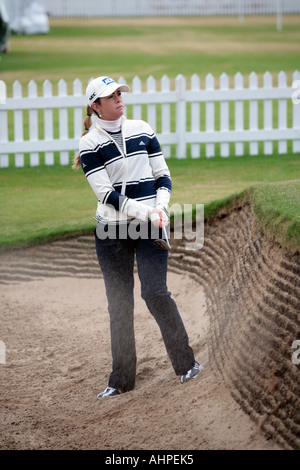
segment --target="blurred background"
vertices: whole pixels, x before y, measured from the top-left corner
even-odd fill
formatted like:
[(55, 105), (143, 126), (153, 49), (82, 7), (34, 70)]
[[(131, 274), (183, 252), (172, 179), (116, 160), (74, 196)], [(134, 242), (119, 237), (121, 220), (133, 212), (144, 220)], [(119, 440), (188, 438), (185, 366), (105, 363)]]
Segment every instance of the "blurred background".
[(297, 68), (300, 58), (300, 0), (109, 0), (103, 1), (89, 0), (0, 0), (0, 38), (1, 50), (9, 53), (0, 55), (0, 78), (6, 82), (8, 89), (16, 79), (26, 85), (33, 79), (38, 82), (48, 79), (57, 81), (62, 78), (71, 84), (76, 77), (85, 82), (98, 73), (110, 74), (117, 78), (121, 76), (130, 81), (137, 75), (144, 81), (151, 75), (159, 79), (166, 73), (171, 79), (181, 74), (187, 77), (195, 73), (204, 78), (209, 72), (216, 76), (225, 73), (232, 76), (238, 72), (248, 74), (253, 71), (261, 75), (267, 71), (277, 74), (283, 70), (289, 78)]

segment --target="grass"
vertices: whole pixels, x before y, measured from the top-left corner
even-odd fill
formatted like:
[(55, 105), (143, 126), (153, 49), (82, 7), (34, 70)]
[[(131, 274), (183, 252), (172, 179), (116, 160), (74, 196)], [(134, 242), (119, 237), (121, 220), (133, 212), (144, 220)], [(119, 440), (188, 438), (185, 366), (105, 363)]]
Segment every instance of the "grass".
[[(91, 230), (95, 225), (94, 218), (97, 200), (81, 170), (75, 172), (69, 167), (56, 165), (52, 167), (43, 166), (36, 168), (2, 169), (0, 173), (0, 199), (6, 202), (1, 205), (0, 218), (0, 246), (4, 249), (11, 247), (41, 242), (65, 235)], [(205, 217), (211, 217), (223, 207), (227, 206), (249, 187), (264, 187), (270, 183), (276, 183), (284, 190), (281, 182), (300, 179), (299, 156), (289, 156), (275, 155), (273, 156), (252, 156), (204, 159), (194, 160), (190, 159), (184, 160), (169, 159), (168, 163), (172, 175), (173, 191), (170, 204), (205, 204)], [(282, 203), (281, 210), (284, 214), (284, 207), (288, 202), (288, 193)], [(295, 242), (295, 234), (291, 234), (290, 246)], [(296, 200), (294, 211), (298, 210)]]
[[(93, 76), (107, 74), (117, 78), (123, 76), (129, 83), (136, 76), (140, 77), (145, 89), (147, 76), (151, 75), (159, 81), (164, 74), (173, 82), (179, 73), (187, 77), (187, 87), (192, 74), (200, 75), (202, 87), (207, 74), (212, 73), (216, 79), (216, 88), (222, 72), (228, 73), (232, 87), (234, 75), (239, 72), (245, 76), (245, 86), (248, 87), (247, 76), (253, 71), (258, 74), (260, 87), (265, 71), (271, 72), (276, 87), (278, 74), (283, 69), (291, 85), (293, 72), (300, 67), (300, 15), (283, 16), (283, 31), (276, 32), (276, 17), (246, 17), (242, 23), (236, 18), (186, 18), (50, 19), (50, 34), (45, 36), (11, 36), (9, 53), (0, 55), (0, 78), (7, 83), (8, 96), (12, 96), (12, 86), (16, 79), (26, 86), (30, 80), (35, 80), (41, 93), (43, 80), (49, 79), (54, 84), (53, 91), (56, 95), (57, 82), (62, 78), (66, 81), (70, 92), (73, 81), (78, 78), (85, 84)], [(174, 182), (171, 203), (190, 204), (205, 203), (205, 217), (211, 217), (222, 207), (232, 205), (237, 198), (251, 195), (256, 213), (263, 226), (290, 246), (299, 245), (298, 203), (299, 183), (299, 155), (292, 155), (290, 143), (288, 143), (288, 156), (278, 155), (276, 145), (272, 156), (264, 156), (261, 143), (259, 156), (234, 157), (233, 151), (229, 158), (216, 157), (208, 159), (203, 156), (199, 159), (168, 160)], [(94, 225), (96, 199), (81, 171), (75, 172), (69, 167), (58, 166), (46, 167), (42, 162), (39, 168), (29, 168), (27, 155), (26, 168), (0, 169), (0, 195), (1, 199), (0, 220), (0, 246), (5, 248), (40, 242), (68, 234), (90, 230)], [(24, 136), (28, 139), (28, 116), (24, 112)], [(274, 102), (273, 116), (274, 128), (278, 120), (278, 110)], [(292, 103), (288, 103), (288, 126), (292, 115)], [(13, 122), (11, 117), (9, 139), (13, 139)], [(247, 125), (247, 103), (245, 103), (245, 129)], [(39, 137), (43, 137), (43, 125), (39, 130)], [(73, 123), (70, 119), (70, 138), (72, 134)], [(219, 114), (216, 109), (216, 129)], [(57, 124), (53, 134), (58, 135)], [(202, 112), (201, 130), (204, 125)]]
[(1, 214), (0, 244), (3, 248), (48, 240), (70, 232), (75, 233), (90, 228), (93, 220), (93, 211), (97, 200), (89, 188), (82, 172), (74, 172), (70, 167), (54, 166), (54, 167), (7, 169), (0, 172), (0, 194), (5, 203), (2, 207)]
[[(27, 95), (26, 88), (30, 80), (35, 80), (41, 95), (44, 80), (49, 79), (53, 85), (53, 94), (57, 94), (57, 83), (62, 77), (68, 84), (68, 93), (72, 93), (72, 84), (76, 78), (81, 79), (83, 86), (93, 76), (104, 73), (117, 78), (123, 76), (129, 84), (135, 76), (140, 76), (145, 89), (147, 77), (151, 75), (159, 81), (163, 75), (168, 75), (173, 89), (176, 76), (180, 73), (186, 77), (189, 88), (191, 75), (196, 74), (200, 76), (203, 88), (206, 75), (211, 72), (215, 77), (215, 87), (219, 86), (219, 77), (224, 71), (229, 75), (230, 86), (233, 86), (234, 75), (239, 71), (244, 75), (244, 87), (248, 87), (248, 75), (254, 70), (258, 75), (260, 87), (262, 83), (262, 76), (267, 70), (273, 74), (273, 82), (276, 87), (278, 73), (282, 70), (287, 74), (288, 84), (292, 84), (292, 76), (300, 61), (300, 15), (283, 16), (283, 31), (276, 31), (276, 16), (246, 17), (242, 23), (235, 17), (212, 18), (190, 17), (176, 18), (56, 19), (50, 18), (50, 34), (34, 36), (11, 35), (10, 52), (0, 56), (0, 79), (6, 81), (8, 96), (12, 96), (13, 83), (17, 80), (23, 85), (23, 95)], [(29, 139), (29, 112), (23, 111), (24, 138)], [(14, 139), (14, 119), (13, 112), (8, 112), (9, 140)], [(244, 102), (244, 128), (249, 129), (249, 102)], [(38, 135), (42, 140), (44, 133), (43, 111), (39, 110), (39, 122)], [(278, 103), (275, 99), (273, 103), (273, 125), (275, 129), (278, 125)], [(291, 100), (287, 101), (287, 127), (291, 126), (293, 109)], [(220, 103), (216, 103), (215, 112), (215, 129), (220, 129)], [(263, 103), (259, 101), (258, 126), (260, 130), (263, 126)], [(234, 129), (234, 104), (230, 102), (229, 129)], [(74, 132), (72, 110), (69, 110), (69, 137), (73, 138)], [(54, 138), (58, 138), (58, 111), (54, 109)], [(202, 102), (200, 130), (205, 129), (205, 104)], [(157, 133), (161, 127), (161, 108), (157, 105)], [(187, 130), (191, 129), (190, 102), (187, 106)], [(175, 109), (171, 105), (171, 131), (175, 126)], [(132, 113), (132, 107), (128, 105), (127, 114), (130, 119)], [(143, 110), (143, 118), (147, 120), (146, 109), (144, 105)], [(263, 153), (263, 143), (260, 143), (259, 153)], [(174, 147), (171, 156), (176, 156)], [(186, 152), (190, 156), (190, 145)], [(274, 144), (274, 154), (278, 150)]]
[(220, 157), (180, 160), (172, 159), (168, 161), (172, 176), (174, 188), (171, 201), (174, 203), (203, 203), (207, 204), (217, 199), (225, 198), (233, 193), (239, 193), (248, 187), (258, 184), (279, 181), (292, 180), (300, 178), (299, 155), (294, 155), (251, 156), (247, 155), (242, 157), (234, 157), (224, 158)]
[(285, 247), (292, 250), (299, 249), (300, 243), (300, 181), (282, 182), (259, 186), (253, 189), (253, 205), (254, 211), (262, 228), (266, 230), (271, 236)]
[(238, 71), (246, 75), (254, 71), (259, 75), (268, 71), (277, 75), (279, 71), (284, 70), (289, 78), (298, 67), (300, 56), (300, 15), (283, 16), (283, 28), (281, 32), (276, 31), (276, 17), (246, 17), (242, 24), (236, 17), (211, 18), (191, 17), (176, 18), (56, 19), (50, 19), (50, 34), (46, 36), (25, 36), (11, 35), (10, 52), (2, 55), (0, 63), (0, 78), (8, 84), (10, 94), (12, 83), (17, 80), (26, 85), (32, 78), (40, 85), (46, 78), (56, 83), (63, 77), (70, 86), (76, 77), (85, 83), (92, 77), (102, 74), (107, 74), (117, 78), (123, 75), (129, 83), (136, 75), (145, 81), (150, 74), (159, 80), (166, 73), (172, 80), (179, 74), (189, 77), (196, 73), (203, 79), (209, 72), (218, 77), (224, 72), (233, 77)]

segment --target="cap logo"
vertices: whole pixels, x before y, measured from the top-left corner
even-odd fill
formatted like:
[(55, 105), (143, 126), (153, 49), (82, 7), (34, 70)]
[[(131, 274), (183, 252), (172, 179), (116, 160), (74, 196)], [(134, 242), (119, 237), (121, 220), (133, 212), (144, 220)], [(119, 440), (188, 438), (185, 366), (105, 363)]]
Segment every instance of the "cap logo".
[(93, 98), (96, 94), (96, 92), (93, 92), (91, 96), (90, 95), (89, 100), (92, 100)]
[(114, 83), (116, 82), (112, 79), (108, 77), (102, 80), (105, 85), (108, 85), (112, 83)]

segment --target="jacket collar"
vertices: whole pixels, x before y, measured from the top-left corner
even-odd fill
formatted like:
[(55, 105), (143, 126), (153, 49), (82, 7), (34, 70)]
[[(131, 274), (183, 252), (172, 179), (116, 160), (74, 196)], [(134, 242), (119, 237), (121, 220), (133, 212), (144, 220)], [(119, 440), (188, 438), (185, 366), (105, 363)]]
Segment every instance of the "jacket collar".
[[(97, 116), (95, 126), (97, 130), (101, 133), (103, 133), (107, 134), (107, 130), (104, 129), (101, 125), (101, 118), (100, 120)], [(121, 130), (123, 130), (123, 127), (126, 121), (126, 117), (123, 115), (121, 118)]]

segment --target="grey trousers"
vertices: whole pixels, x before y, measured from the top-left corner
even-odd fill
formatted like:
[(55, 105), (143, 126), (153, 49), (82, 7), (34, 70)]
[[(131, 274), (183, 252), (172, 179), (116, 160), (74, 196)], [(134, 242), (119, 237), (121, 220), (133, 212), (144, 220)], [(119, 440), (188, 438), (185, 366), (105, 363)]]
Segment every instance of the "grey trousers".
[(99, 239), (95, 232), (96, 251), (100, 267), (104, 277), (110, 322), (112, 362), (112, 372), (110, 373), (108, 385), (122, 392), (130, 391), (135, 387), (136, 371), (136, 352), (134, 330), (134, 261), (136, 256), (138, 274), (141, 284), (141, 294), (149, 310), (159, 326), (166, 349), (168, 355), (176, 375), (185, 374), (194, 364), (195, 360), (193, 351), (189, 344), (188, 336), (176, 304), (167, 288), (167, 282), (168, 252), (154, 245), (151, 239), (126, 240)]

